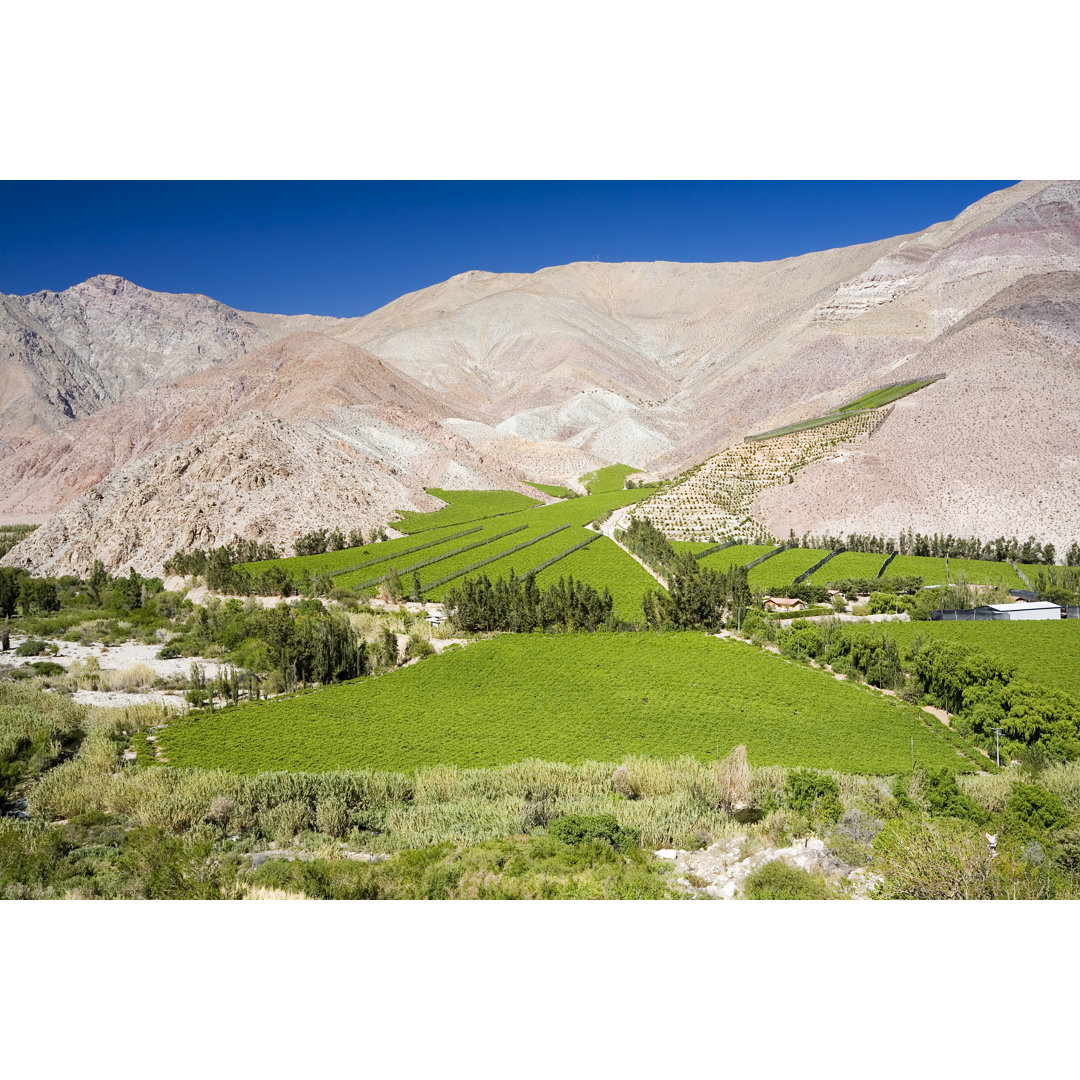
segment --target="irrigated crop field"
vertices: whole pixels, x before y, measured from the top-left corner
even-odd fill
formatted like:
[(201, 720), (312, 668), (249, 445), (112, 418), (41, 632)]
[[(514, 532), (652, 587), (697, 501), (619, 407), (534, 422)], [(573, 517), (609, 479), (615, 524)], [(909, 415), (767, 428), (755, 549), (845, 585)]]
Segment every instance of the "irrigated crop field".
[(409, 558), (411, 552), (416, 552), (415, 560), (422, 558), (425, 552), (434, 552), (434, 542), (447, 543), (455, 540), (457, 545), (463, 545), (481, 536), (479, 522), (466, 525), (448, 526), (417, 536), (409, 536), (323, 554), (289, 557), (242, 564), (248, 569), (257, 573), (276, 565), (295, 578), (304, 572), (337, 574), (362, 564), (372, 565), (393, 559), (398, 560)]
[(585, 635), (507, 635), (454, 650), (390, 674), (326, 688), (309, 695), (242, 706), (170, 724), (159, 737), (171, 765), (227, 768), (244, 774), (270, 770), (325, 771), (354, 768), (408, 770), (427, 765), (488, 766), (535, 758), (554, 761), (618, 760), (632, 753), (669, 758), (687, 754), (706, 762), (745, 742), (751, 762), (879, 774), (910, 770), (913, 738), (916, 765), (975, 770), (975, 751), (958, 754), (959, 738), (922, 711), (748, 646), (699, 634), (595, 634)]
[[(793, 548), (784, 551), (749, 571), (749, 582), (751, 587), (760, 586), (770, 587), (792, 583), (794, 579), (829, 553), (828, 551), (802, 548)], [(822, 575), (828, 575), (830, 562), (818, 573)], [(824, 584), (824, 576), (820, 583)]]
[(718, 571), (726, 571), (735, 566), (744, 566), (774, 549), (775, 545), (766, 544), (762, 545), (737, 545), (724, 549), (706, 557), (700, 561), (699, 565)]
[[(487, 499), (494, 516), (428, 528), (424, 521), (445, 520), (446, 510), (411, 518), (412, 534), (402, 538), (336, 552), (247, 564), (255, 572), (275, 564), (294, 577), (303, 572), (333, 573), (336, 585), (371, 594), (392, 566), (410, 590), (414, 571), (419, 575), (426, 600), (438, 600), (464, 576), (486, 574), (493, 580), (508, 576), (511, 568), (520, 576), (595, 534), (582, 526), (612, 510), (647, 497), (648, 490), (618, 490), (544, 505), (526, 504), (526, 509), (506, 510), (508, 503), (495, 499)], [(611, 572), (608, 580), (592, 582), (602, 589), (606, 583), (615, 598), (617, 614), (634, 620), (641, 615), (641, 574), (653, 588), (655, 584), (630, 558), (616, 548), (609, 560)], [(504, 492), (442, 492), (453, 504), (448, 508), (461, 518), (469, 518), (482, 506), (472, 496), (516, 495)], [(569, 572), (561, 562), (553, 565), (553, 580)], [(593, 558), (582, 564), (589, 573), (600, 561)]]
[(431, 488), (428, 493), (448, 503), (446, 507), (430, 513), (403, 512), (400, 521), (391, 523), (393, 528), (405, 533), (412, 533), (486, 518), (500, 514), (511, 513), (537, 505), (537, 501), (523, 495), (506, 491), (447, 490)]
[(542, 492), (557, 498), (568, 498), (573, 494), (565, 487), (557, 485), (551, 485), (525, 481), (529, 486), (533, 487)]
[(590, 494), (602, 494), (622, 490), (627, 477), (641, 471), (635, 468), (620, 463), (602, 468), (578, 478)]
[[(875, 579), (889, 554), (873, 554), (853, 552), (844, 552), (830, 560), (815, 576), (815, 584), (822, 584), (826, 581), (837, 581), (855, 578)], [(893, 564), (891, 564), (886, 574), (891, 575)]]
[(677, 554), (686, 553), (696, 554), (702, 551), (715, 547), (717, 545), (712, 541), (683, 541), (675, 540), (669, 542), (672, 548)]
[(1025, 622), (993, 621), (973, 622), (890, 622), (873, 625), (852, 623), (844, 628), (863, 633), (884, 633), (906, 646), (915, 638), (953, 641), (980, 648), (1001, 661), (1014, 666), (1020, 675), (1034, 683), (1061, 689), (1080, 698), (1080, 620), (1058, 620)]
[(864, 409), (877, 408), (890, 403), (927, 386), (933, 384), (938, 379), (930, 379), (922, 381), (917, 381), (873, 391), (837, 409), (836, 413), (842, 413)]
[[(658, 582), (634, 560), (630, 558), (611, 540), (605, 536), (561, 560), (536, 576), (539, 588), (548, 588), (562, 577), (572, 577), (577, 581), (592, 585), (601, 593), (606, 586), (613, 595), (615, 617), (631, 622), (643, 620), (642, 598), (646, 593), (660, 588)], [(567, 530), (567, 536), (577, 530)]]
[[(949, 558), (949, 578), (954, 584), (960, 574), (970, 583), (993, 585), (1002, 585), (1006, 588), (1024, 588), (1023, 583), (1009, 564), (971, 559)], [(899, 556), (890, 563), (885, 576), (916, 575), (923, 577), (924, 585), (937, 585), (946, 583), (946, 572), (945, 559), (920, 556)]]

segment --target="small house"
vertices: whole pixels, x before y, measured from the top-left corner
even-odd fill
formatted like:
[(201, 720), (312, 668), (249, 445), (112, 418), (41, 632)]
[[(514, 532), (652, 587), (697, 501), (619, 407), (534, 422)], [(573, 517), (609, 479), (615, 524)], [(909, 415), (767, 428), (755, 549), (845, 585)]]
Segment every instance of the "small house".
[(785, 612), (805, 610), (808, 606), (806, 602), (799, 598), (771, 597), (766, 597), (764, 606), (766, 611), (771, 612)]
[(1010, 589), (1009, 594), (1013, 597), (1015, 602), (1034, 602), (1038, 600), (1038, 595), (1034, 592), (1029, 590), (1015, 589)]

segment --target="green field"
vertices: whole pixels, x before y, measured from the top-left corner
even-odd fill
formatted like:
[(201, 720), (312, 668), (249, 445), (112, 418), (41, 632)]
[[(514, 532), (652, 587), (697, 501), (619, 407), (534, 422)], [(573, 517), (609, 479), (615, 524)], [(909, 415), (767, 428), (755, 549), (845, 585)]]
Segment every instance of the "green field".
[(555, 485), (550, 485), (525, 481), (528, 485), (544, 493), (557, 498), (567, 498), (571, 497), (573, 493), (566, 487)]
[[(352, 588), (385, 574), (392, 566), (401, 574), (412, 574), (407, 568), (422, 561), (429, 564), (419, 570), (422, 581), (435, 581), (448, 573), (509, 549), (564, 524), (572, 527), (559, 534), (565, 542), (552, 538), (526, 549), (503, 565), (492, 564), (496, 577), (513, 565), (520, 574), (589, 535), (581, 526), (616, 509), (647, 497), (649, 490), (620, 490), (543, 505), (523, 500), (526, 508), (507, 511), (503, 502), (493, 501), (494, 516), (476, 521), (445, 523), (444, 510), (413, 517), (414, 531), (408, 536), (367, 546), (322, 554), (246, 563), (246, 568), (258, 573), (275, 564), (294, 578), (302, 573), (333, 573), (336, 586)], [(476, 511), (478, 504), (470, 498), (451, 507), (466, 516)], [(520, 526), (525, 529), (481, 547), (472, 546)], [(464, 492), (466, 496), (510, 495), (514, 500), (523, 498), (507, 492)], [(429, 528), (424, 521), (444, 520), (439, 528)], [(444, 561), (431, 562), (437, 555), (444, 555)], [(476, 571), (491, 574), (486, 566)], [(374, 586), (365, 586), (364, 591), (374, 592)], [(439, 589), (430, 599), (442, 596)], [(472, 550), (457, 555), (466, 546)], [(449, 497), (460, 493), (442, 492)]]
[[(828, 550), (820, 550), (801, 548), (791, 548), (767, 560), (749, 572), (749, 582), (752, 587), (762, 586), (767, 587), (791, 584), (795, 578), (828, 554)], [(824, 579), (828, 574), (831, 562), (812, 577), (816, 578), (821, 577), (822, 581), (813, 580), (813, 584), (824, 583)]]
[(447, 490), (432, 488), (426, 490), (431, 495), (446, 502), (447, 506), (437, 511), (424, 513), (411, 511), (403, 512), (399, 521), (391, 522), (391, 526), (398, 531), (411, 534), (450, 525), (472, 522), (497, 515), (512, 513), (539, 505), (536, 501), (524, 495), (506, 491)]
[[(993, 585), (1002, 585), (1006, 588), (1024, 588), (1023, 583), (1009, 564), (971, 559), (949, 558), (949, 579), (955, 583), (960, 574), (970, 583)], [(894, 559), (886, 571), (886, 577), (913, 575), (922, 576), (924, 585), (937, 585), (946, 583), (945, 559), (921, 556), (901, 556)]]
[(714, 547), (715, 543), (711, 541), (689, 541), (669, 540), (670, 545), (676, 554), (688, 553), (695, 554), (708, 549)]
[(938, 380), (932, 379), (873, 391), (826, 414), (765, 432), (747, 436), (747, 441), (761, 441), (807, 430), (833, 423), (856, 413), (881, 407), (910, 394)]
[(1080, 620), (1056, 620), (1016, 622), (994, 620), (982, 622), (894, 622), (875, 624), (849, 624), (858, 633), (883, 632), (905, 646), (915, 638), (954, 641), (980, 648), (1001, 661), (1014, 666), (1020, 675), (1034, 683), (1064, 690), (1080, 699)]
[[(459, 585), (463, 576), (486, 575), (492, 582), (501, 577), (508, 578), (512, 568), (518, 577), (523, 576), (528, 570), (571, 546), (589, 535), (586, 529), (567, 525), (551, 535), (544, 536), (560, 526), (550, 525), (541, 527), (533, 525), (525, 530), (487, 548), (480, 548), (474, 552), (433, 565), (421, 572), (421, 584), (426, 600), (441, 601), (447, 591)], [(438, 586), (429, 587), (424, 584), (425, 580), (435, 581), (457, 573), (473, 563), (494, 556), (499, 556), (484, 566)]]
[(412, 770), (425, 765), (489, 766), (536, 758), (554, 761), (619, 760), (632, 753), (667, 758), (688, 754), (706, 762), (744, 742), (752, 763), (835, 769), (851, 773), (888, 774), (910, 770), (913, 738), (916, 764), (969, 771), (976, 761), (958, 753), (959, 738), (920, 710), (751, 647), (698, 634), (595, 634), (585, 635), (505, 635), (464, 647), (383, 676), (328, 687), (312, 694), (239, 707), (170, 723), (158, 737), (172, 766), (220, 768), (246, 773), (270, 770), (323, 771), (358, 768)]
[[(566, 557), (538, 575), (537, 583), (540, 588), (548, 588), (557, 582), (560, 577), (572, 577), (577, 581), (592, 585), (601, 593), (606, 586), (613, 595), (615, 617), (630, 622), (639, 622), (643, 619), (642, 598), (646, 593), (660, 588), (657, 581), (607, 537), (602, 537), (588, 546)], [(580, 530), (582, 538), (586, 535), (586, 530)], [(566, 535), (577, 530), (568, 530)]]
[(775, 545), (768, 544), (764, 545), (736, 545), (700, 559), (699, 565), (717, 571), (727, 571), (736, 566), (744, 566), (774, 549)]
[(338, 584), (358, 592), (372, 593), (392, 567), (403, 578), (408, 577), (406, 584), (410, 588), (413, 572), (420, 573), (422, 581), (432, 582), (473, 564), (499, 557), (501, 553), (519, 545), (533, 542), (543, 531), (521, 523), (511, 523), (505, 518), (497, 518), (492, 521), (501, 524), (501, 528), (488, 527), (473, 535), (418, 552), (415, 557), (405, 557), (342, 575), (335, 580)]
[[(875, 554), (852, 552), (844, 552), (830, 560), (815, 577), (822, 580), (816, 580), (814, 584), (823, 584), (826, 578), (830, 581), (837, 581), (855, 578), (875, 579), (889, 554)], [(892, 576), (893, 565), (891, 563), (886, 575)]]
[(615, 464), (584, 475), (578, 479), (590, 494), (602, 494), (622, 490), (627, 477), (641, 471), (625, 464)]
[[(407, 553), (441, 537), (444, 543), (459, 537), (456, 544), (463, 545), (481, 534), (470, 532), (477, 524), (448, 526), (437, 532), (433, 531), (422, 536), (409, 536), (323, 554), (290, 557), (246, 563), (243, 567), (255, 573), (260, 573), (275, 565), (294, 578), (300, 576), (303, 572), (335, 574), (361, 563), (370, 563), (374, 560), (384, 561), (409, 557)], [(422, 553), (417, 553), (416, 560), (422, 558)], [(435, 549), (425, 547), (429, 552)]]
[(835, 412), (840, 413), (877, 408), (890, 403), (925, 387), (939, 380), (932, 379), (912, 382), (898, 386), (881, 389), (873, 391), (838, 408)]

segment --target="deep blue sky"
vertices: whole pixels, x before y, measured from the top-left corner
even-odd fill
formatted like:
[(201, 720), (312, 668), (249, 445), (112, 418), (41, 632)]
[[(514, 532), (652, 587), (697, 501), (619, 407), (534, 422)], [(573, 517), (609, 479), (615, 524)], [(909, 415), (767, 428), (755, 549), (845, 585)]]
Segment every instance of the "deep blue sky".
[(471, 269), (526, 272), (574, 261), (703, 261), (768, 260), (910, 232), (953, 217), (973, 201), (1014, 181), (838, 182), (235, 182), (0, 182), (0, 292), (11, 294), (64, 289), (97, 273), (116, 273), (152, 290), (203, 293), (242, 310), (348, 316), (366, 313), (399, 296)]

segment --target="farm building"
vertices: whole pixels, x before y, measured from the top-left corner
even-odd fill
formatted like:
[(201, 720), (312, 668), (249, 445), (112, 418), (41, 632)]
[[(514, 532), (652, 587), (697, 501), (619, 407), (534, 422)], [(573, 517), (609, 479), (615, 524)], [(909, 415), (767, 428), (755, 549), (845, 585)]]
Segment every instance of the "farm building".
[(995, 614), (989, 616), (994, 619), (1024, 620), (1041, 619), (1061, 619), (1062, 611), (1060, 605), (1047, 601), (1021, 601), (1009, 604), (998, 604), (984, 605)]
[(808, 604), (800, 598), (767, 597), (764, 606), (766, 611), (772, 612), (805, 610)]
[(1010, 604), (1001, 604), (983, 605), (972, 609), (931, 611), (931, 620), (958, 621), (1010, 620), (1024, 620), (1060, 619), (1063, 614), (1062, 608), (1056, 604), (1044, 601), (1029, 602), (1020, 601)]

